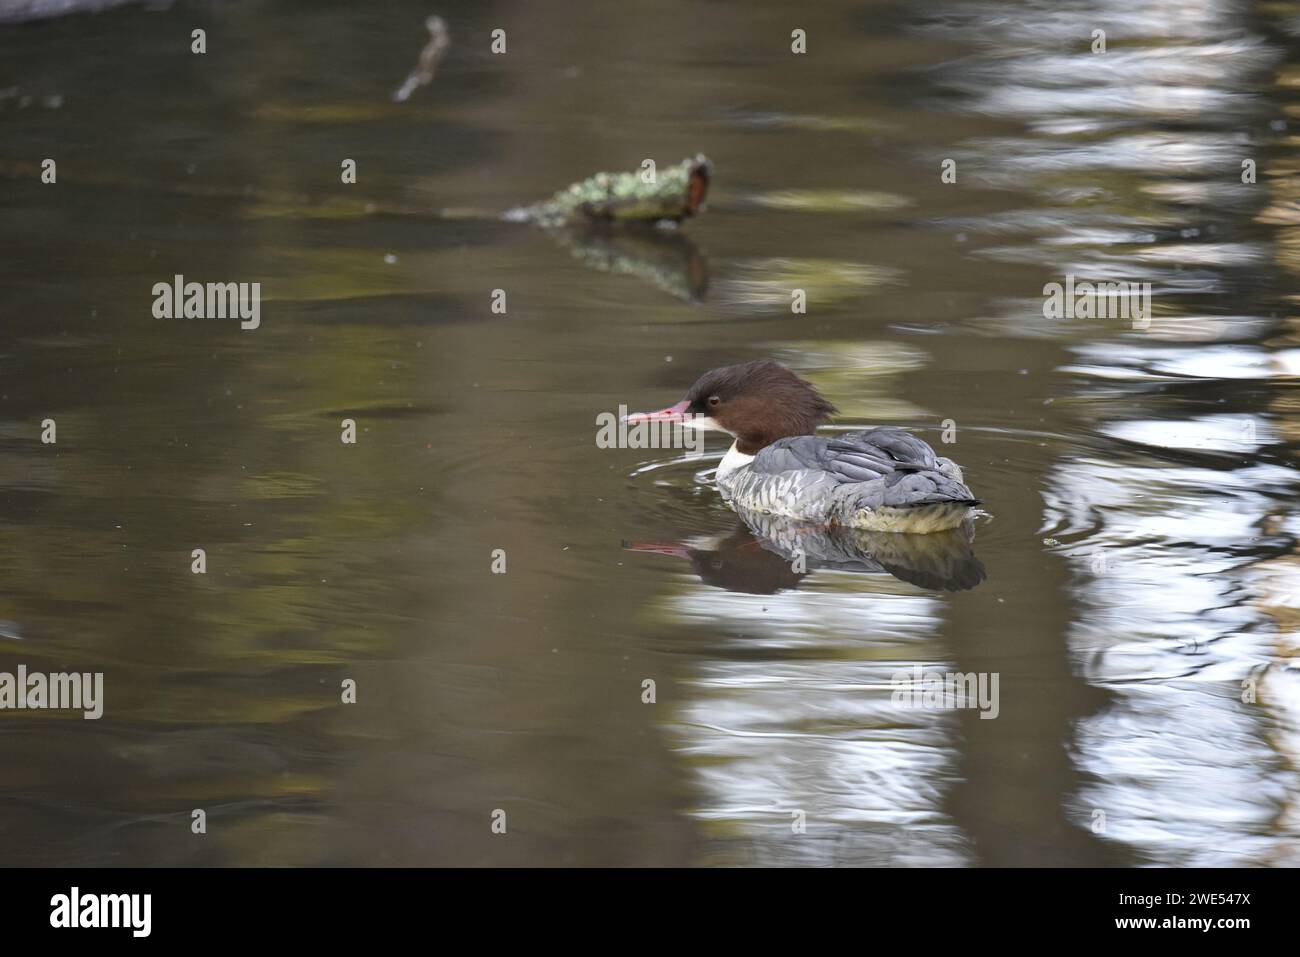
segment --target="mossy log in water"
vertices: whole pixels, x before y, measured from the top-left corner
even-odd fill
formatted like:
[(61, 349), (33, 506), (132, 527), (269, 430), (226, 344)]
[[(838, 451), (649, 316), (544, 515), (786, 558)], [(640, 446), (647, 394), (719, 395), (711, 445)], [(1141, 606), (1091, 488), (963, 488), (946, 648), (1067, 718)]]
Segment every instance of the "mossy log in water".
[(603, 222), (678, 222), (701, 211), (706, 197), (712, 169), (709, 161), (701, 154), (666, 170), (653, 172), (599, 173), (556, 194), (548, 201), (529, 207), (513, 210), (505, 214), (506, 220), (531, 222), (547, 227)]

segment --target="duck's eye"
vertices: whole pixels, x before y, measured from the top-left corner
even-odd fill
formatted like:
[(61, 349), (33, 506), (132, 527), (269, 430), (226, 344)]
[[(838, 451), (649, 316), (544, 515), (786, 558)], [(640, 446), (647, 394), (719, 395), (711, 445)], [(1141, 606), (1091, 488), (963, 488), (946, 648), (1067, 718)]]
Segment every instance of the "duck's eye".
[(720, 405), (721, 401), (720, 397), (716, 395), (710, 397), (707, 401), (709, 407), (714, 408)]

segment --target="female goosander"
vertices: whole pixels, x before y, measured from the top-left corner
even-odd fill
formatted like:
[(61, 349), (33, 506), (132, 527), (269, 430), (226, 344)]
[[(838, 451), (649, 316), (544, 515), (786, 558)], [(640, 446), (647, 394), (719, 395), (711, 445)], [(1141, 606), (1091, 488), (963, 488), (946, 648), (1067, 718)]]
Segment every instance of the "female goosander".
[(817, 425), (837, 411), (813, 386), (774, 360), (761, 360), (712, 370), (699, 378), (682, 401), (664, 410), (628, 416), (628, 421), (674, 422), (689, 428), (721, 430), (736, 439), (717, 469), (716, 480), (724, 498), (739, 508), (815, 522), (883, 532), (928, 533), (957, 528), (979, 502), (963, 482), (961, 469), (948, 458), (938, 457), (927, 443), (899, 427), (879, 427), (825, 438), (814, 435)]

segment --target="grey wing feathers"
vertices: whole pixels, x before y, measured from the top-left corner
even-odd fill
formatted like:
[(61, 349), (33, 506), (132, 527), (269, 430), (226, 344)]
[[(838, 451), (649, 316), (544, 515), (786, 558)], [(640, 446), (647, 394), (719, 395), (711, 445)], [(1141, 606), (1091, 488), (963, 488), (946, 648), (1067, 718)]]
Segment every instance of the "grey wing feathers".
[(896, 472), (882, 483), (879, 502), (873, 503), (873, 507), (906, 507), (950, 502), (955, 503), (979, 504), (965, 485), (936, 470), (925, 470), (913, 472)]
[(948, 460), (938, 458), (930, 445), (910, 432), (895, 427), (882, 427), (844, 435), (830, 442), (830, 450), (835, 454), (832, 469), (849, 481), (870, 480), (858, 476), (868, 470), (884, 470), (874, 507), (903, 507), (945, 503), (977, 502), (968, 488), (957, 478), (960, 474)]
[(898, 429), (877, 429), (868, 431), (849, 433), (830, 440), (828, 444), (829, 462), (827, 467), (841, 484), (875, 481), (898, 472), (913, 471), (933, 467), (933, 452), (924, 442)]
[(823, 470), (828, 468), (827, 440), (816, 436), (799, 436), (777, 440), (759, 451), (750, 466), (752, 471), (772, 474), (796, 470), (817, 469)]
[(932, 469), (936, 468), (936, 457), (933, 449), (925, 442), (916, 436), (902, 429), (890, 427), (882, 427), (874, 429), (848, 433), (830, 440), (829, 447), (837, 458), (867, 458), (888, 466), (885, 471)]
[(900, 428), (879, 427), (826, 438), (805, 436), (782, 439), (767, 446), (758, 453), (750, 467), (755, 472), (771, 474), (801, 470), (818, 470), (839, 485), (873, 484), (863, 491), (868, 507), (921, 505), (944, 502), (978, 502), (960, 479), (960, 471), (948, 460), (937, 457), (932, 447), (920, 438)]
[(800, 469), (819, 469), (827, 471), (840, 483), (872, 481), (894, 472), (936, 469), (937, 463), (933, 449), (921, 439), (899, 428), (881, 427), (873, 429), (847, 433), (828, 439), (815, 436), (801, 436), (778, 440), (760, 451), (750, 467), (756, 472), (775, 473)]

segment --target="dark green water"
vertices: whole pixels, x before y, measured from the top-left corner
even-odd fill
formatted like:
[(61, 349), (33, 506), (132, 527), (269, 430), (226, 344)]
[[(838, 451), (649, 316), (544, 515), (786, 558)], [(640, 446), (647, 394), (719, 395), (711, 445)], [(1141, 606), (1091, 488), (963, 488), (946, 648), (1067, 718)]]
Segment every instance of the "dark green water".
[[(1300, 4), (1043, 3), (662, 3), (599, 7), (520, 3), (187, 3), (0, 27), (0, 669), (103, 671), (105, 717), (0, 710), (0, 864), (1282, 865), (1300, 863), (1300, 575), (1299, 442)], [(666, 451), (597, 448), (596, 414), (671, 404), (704, 369), (765, 356), (779, 358), (815, 382), (843, 410), (837, 425), (902, 424), (938, 444), (944, 419), (957, 426), (951, 454), (985, 504), (973, 547), (988, 577), (969, 591), (935, 591), (894, 576), (816, 569), (801, 578), (748, 542), (706, 478), (727, 443), (713, 438), (703, 463)], [(673, 163), (702, 150), (716, 165), (708, 212), (674, 237), (566, 237), (449, 210), (505, 210), (598, 170)], [(890, 675), (914, 665), (1000, 675), (1000, 714), (894, 708)], [(153, 283), (192, 279), (262, 283), (261, 325), (153, 318)], [(1068, 276), (1152, 283), (1153, 321), (1044, 318), (1042, 288)], [(415, 62), (429, 12), (446, 18), (453, 43), (434, 80), (402, 104), (389, 98)], [(693, 559), (625, 548), (624, 542), (694, 543)], [(807, 30), (808, 54), (790, 53), (791, 29)], [(207, 575), (191, 574), (191, 549), (207, 549)], [(790, 313), (793, 287), (808, 291), (807, 315)], [(208, 812), (207, 834), (191, 834), (192, 809)], [(190, 53), (190, 30), (202, 27), (208, 53)], [(357, 161), (357, 184), (339, 182), (344, 158)], [(57, 159), (57, 183), (39, 181), (44, 158)], [(339, 441), (343, 418), (357, 422), (357, 444)], [(488, 50), (496, 27), (507, 30), (507, 54)], [(57, 421), (57, 445), (39, 441), (45, 418)], [(940, 182), (942, 160), (956, 160), (957, 183)]]

